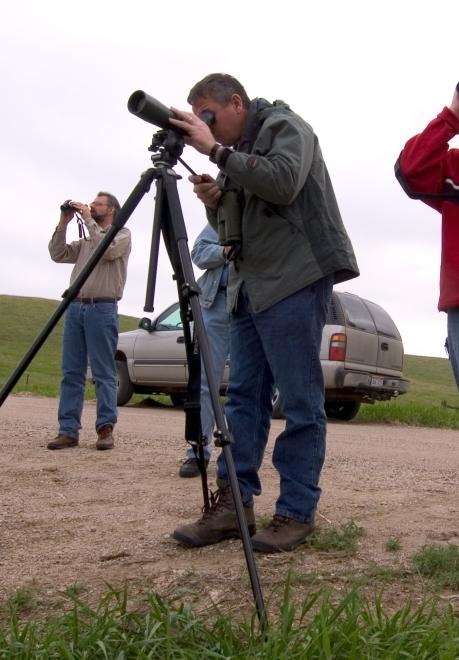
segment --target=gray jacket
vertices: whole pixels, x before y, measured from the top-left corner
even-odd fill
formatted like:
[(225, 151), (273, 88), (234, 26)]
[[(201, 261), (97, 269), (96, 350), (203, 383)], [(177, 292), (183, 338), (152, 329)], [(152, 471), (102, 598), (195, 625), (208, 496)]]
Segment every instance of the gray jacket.
[[(261, 311), (327, 275), (333, 274), (335, 283), (356, 277), (359, 273), (352, 246), (343, 224), (327, 169), (323, 159), (318, 140), (310, 126), (281, 101), (270, 104), (263, 99), (255, 99), (251, 104), (244, 134), (236, 150), (230, 153), (220, 170), (218, 180), (223, 189), (238, 189), (241, 215), (242, 249), (235, 262), (231, 262), (228, 295), (229, 310), (234, 309), (240, 287), (244, 281), (254, 313)], [(208, 221), (217, 229), (217, 212), (207, 209)]]
[(199, 296), (201, 306), (205, 308), (210, 308), (213, 304), (217, 294), (222, 274), (226, 261), (224, 254), (224, 248), (218, 244), (218, 236), (215, 230), (208, 223), (196, 238), (191, 253), (192, 262), (201, 269), (205, 270), (204, 274), (200, 276), (197, 282), (201, 290), (200, 297)]

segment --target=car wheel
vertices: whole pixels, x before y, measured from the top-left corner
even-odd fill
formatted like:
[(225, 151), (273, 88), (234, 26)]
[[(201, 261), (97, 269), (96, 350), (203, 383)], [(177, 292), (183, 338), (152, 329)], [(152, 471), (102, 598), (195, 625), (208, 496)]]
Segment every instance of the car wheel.
[(117, 406), (123, 406), (128, 403), (132, 396), (134, 392), (134, 388), (129, 376), (126, 362), (121, 360), (116, 360), (116, 365), (118, 376), (117, 401)]
[(185, 396), (180, 394), (172, 393), (170, 396), (171, 401), (174, 407), (182, 407), (184, 404), (185, 400)]
[(280, 398), (279, 391), (276, 387), (275, 389), (272, 396), (272, 418), (277, 419), (283, 418), (283, 414), (282, 411)]
[(350, 421), (356, 416), (360, 408), (360, 402), (356, 401), (327, 401), (325, 404), (325, 411), (328, 418), (344, 421)]

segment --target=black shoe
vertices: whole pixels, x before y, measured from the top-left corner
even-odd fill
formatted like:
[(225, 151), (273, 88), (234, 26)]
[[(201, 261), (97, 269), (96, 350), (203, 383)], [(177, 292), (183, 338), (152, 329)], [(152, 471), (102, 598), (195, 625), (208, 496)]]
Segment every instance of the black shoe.
[[(195, 458), (187, 458), (180, 467), (179, 472), (179, 476), (183, 478), (188, 478), (200, 476), (200, 472), (197, 459)], [(205, 459), (206, 469), (209, 463), (209, 459)]]

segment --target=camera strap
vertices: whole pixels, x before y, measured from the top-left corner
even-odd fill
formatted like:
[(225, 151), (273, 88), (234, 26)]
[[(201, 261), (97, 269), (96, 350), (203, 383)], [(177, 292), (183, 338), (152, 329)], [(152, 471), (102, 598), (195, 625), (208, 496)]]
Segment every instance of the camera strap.
[(87, 235), (86, 237), (84, 222), (82, 218), (77, 214), (76, 213), (76, 218), (78, 226), (78, 230), (79, 238), (83, 238), (84, 240), (88, 240)]

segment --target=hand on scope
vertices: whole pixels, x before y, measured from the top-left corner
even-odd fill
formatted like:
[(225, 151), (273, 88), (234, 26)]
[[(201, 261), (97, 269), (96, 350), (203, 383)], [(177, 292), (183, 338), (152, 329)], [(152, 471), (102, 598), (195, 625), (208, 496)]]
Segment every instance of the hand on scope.
[(188, 180), (194, 184), (193, 190), (202, 203), (203, 202), (206, 207), (213, 209), (217, 208), (222, 195), (222, 191), (216, 181), (209, 174), (204, 174), (200, 175), (191, 175)]
[(452, 102), (450, 106), (450, 110), (455, 113), (459, 119), (459, 82), (455, 90), (453, 97)]
[(178, 118), (170, 118), (169, 122), (182, 130), (185, 134), (184, 139), (185, 143), (193, 147), (202, 154), (209, 155), (212, 148), (215, 143), (215, 140), (210, 129), (207, 124), (194, 114), (189, 112), (185, 112), (172, 107), (171, 110)]

